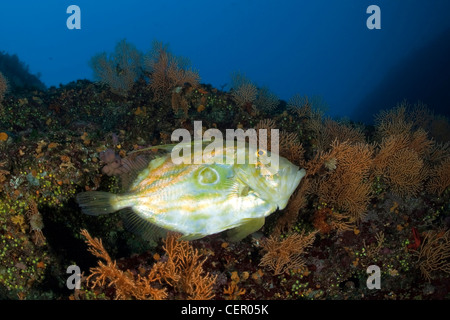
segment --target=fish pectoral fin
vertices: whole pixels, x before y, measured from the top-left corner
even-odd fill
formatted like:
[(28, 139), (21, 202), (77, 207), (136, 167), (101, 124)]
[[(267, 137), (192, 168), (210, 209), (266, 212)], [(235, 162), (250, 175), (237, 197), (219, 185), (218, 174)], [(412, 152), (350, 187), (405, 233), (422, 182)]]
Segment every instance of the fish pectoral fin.
[(242, 180), (232, 178), (228, 178), (224, 183), (226, 187), (226, 189), (225, 193), (226, 193), (227, 200), (230, 200), (234, 198), (242, 197), (246, 197), (252, 189), (246, 184), (241, 181)]
[(253, 218), (245, 219), (241, 225), (235, 228), (230, 230), (227, 235), (228, 235), (229, 240), (233, 242), (239, 241), (243, 239), (250, 234), (255, 232), (259, 230), (264, 224), (265, 223), (265, 219), (266, 218), (263, 217), (259, 218)]
[(145, 240), (151, 242), (159, 240), (159, 238), (165, 237), (167, 232), (164, 228), (158, 226), (141, 217), (137, 214), (130, 208), (125, 209), (121, 210), (121, 215), (124, 222), (124, 227), (129, 231), (140, 236)]

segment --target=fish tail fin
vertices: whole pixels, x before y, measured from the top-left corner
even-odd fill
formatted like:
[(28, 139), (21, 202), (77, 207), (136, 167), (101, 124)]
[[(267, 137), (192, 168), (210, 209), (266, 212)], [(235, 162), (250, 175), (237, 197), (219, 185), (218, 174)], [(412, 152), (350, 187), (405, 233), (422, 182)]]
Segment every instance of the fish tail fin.
[(123, 208), (120, 204), (120, 198), (118, 195), (107, 192), (95, 191), (89, 191), (80, 193), (75, 197), (84, 214), (97, 216), (111, 213), (119, 210)]

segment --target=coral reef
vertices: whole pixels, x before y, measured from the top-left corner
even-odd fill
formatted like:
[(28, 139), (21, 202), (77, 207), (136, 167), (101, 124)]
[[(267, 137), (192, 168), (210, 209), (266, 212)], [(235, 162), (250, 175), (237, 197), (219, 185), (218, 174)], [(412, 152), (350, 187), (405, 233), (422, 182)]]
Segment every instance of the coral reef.
[[(278, 100), (267, 88), (259, 88), (241, 73), (235, 74), (229, 93), (199, 82), (199, 76), (185, 60), (170, 53), (166, 45), (156, 42), (148, 54), (135, 53), (131, 44), (122, 41), (112, 55), (103, 54), (93, 60), (99, 76), (99, 82), (79, 81), (58, 87), (14, 90), (2, 98), (0, 112), (0, 297), (10, 299), (363, 299), (450, 299), (448, 259), (450, 217), (450, 126), (447, 118), (435, 114), (423, 104), (410, 105), (404, 102), (377, 115), (373, 126), (325, 117), (323, 100), (298, 94), (286, 102)], [(78, 192), (89, 190), (119, 192), (128, 185), (135, 171), (139, 171), (159, 151), (149, 151), (144, 155), (132, 151), (169, 142), (173, 129), (184, 128), (193, 134), (195, 120), (202, 120), (203, 129), (280, 129), (280, 154), (308, 171), (285, 208), (270, 215), (261, 230), (237, 243), (228, 242), (226, 234), (218, 234), (190, 242), (180, 240), (173, 233), (160, 242), (147, 242), (127, 230), (120, 213), (96, 217), (83, 215), (74, 200)], [(78, 265), (83, 272), (81, 289), (73, 291), (64, 286), (69, 265)], [(382, 287), (378, 291), (366, 287), (367, 268), (375, 264), (381, 269)], [(0, 86), (0, 97), (4, 96), (4, 86)], [(129, 64), (120, 62), (125, 55)]]

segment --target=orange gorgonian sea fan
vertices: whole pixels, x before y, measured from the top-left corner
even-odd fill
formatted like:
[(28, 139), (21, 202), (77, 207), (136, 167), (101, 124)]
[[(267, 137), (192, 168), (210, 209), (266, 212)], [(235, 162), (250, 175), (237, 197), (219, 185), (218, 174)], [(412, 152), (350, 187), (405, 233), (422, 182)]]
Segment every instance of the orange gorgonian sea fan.
[(198, 251), (192, 247), (188, 241), (178, 240), (179, 235), (170, 232), (164, 242), (163, 248), (166, 253), (166, 259), (162, 259), (154, 264), (145, 276), (138, 273), (136, 277), (130, 270), (123, 271), (117, 265), (116, 261), (112, 260), (108, 253), (103, 246), (101, 239), (91, 237), (87, 230), (82, 230), (81, 234), (86, 238), (86, 242), (89, 246), (88, 250), (100, 259), (97, 267), (91, 268), (91, 274), (87, 279), (92, 289), (110, 287), (114, 287), (115, 291), (115, 299), (150, 299), (159, 300), (168, 298), (168, 291), (164, 284), (172, 287), (181, 298), (193, 300), (201, 300), (212, 299), (214, 296), (212, 289), (217, 277), (204, 272), (202, 265), (205, 261)]
[(367, 207), (372, 195), (372, 187), (369, 175), (372, 164), (373, 146), (363, 143), (352, 144), (348, 142), (340, 142), (336, 139), (331, 145), (331, 150), (325, 153), (319, 152), (314, 159), (307, 163), (306, 170), (312, 175), (317, 175), (312, 178), (311, 193), (317, 194), (319, 199), (319, 203), (326, 203), (328, 206), (333, 207), (341, 213), (346, 215), (352, 221), (358, 221), (366, 213)]
[(303, 256), (302, 256), (306, 249), (312, 245), (315, 239), (316, 231), (306, 235), (304, 231), (301, 233), (294, 233), (283, 239), (279, 240), (278, 237), (270, 236), (267, 240), (263, 241), (262, 246), (265, 253), (261, 260), (260, 265), (265, 266), (272, 270), (275, 276), (276, 275), (282, 274), (288, 270), (297, 269), (304, 267), (305, 263)]
[(427, 188), (429, 192), (436, 194), (440, 196), (450, 185), (450, 158), (447, 158), (441, 163), (432, 169), (430, 173), (431, 178), (427, 185)]
[(200, 79), (198, 72), (188, 68), (188, 64), (187, 60), (180, 57), (175, 56), (169, 52), (167, 47), (160, 42), (154, 41), (152, 51), (145, 57), (145, 65), (146, 69), (150, 74), (150, 83), (149, 85), (154, 94), (154, 99), (157, 101), (161, 101), (172, 96), (172, 93), (175, 88), (184, 86), (187, 82), (191, 87), (198, 87)]
[(392, 191), (401, 196), (413, 196), (417, 194), (421, 188), (423, 183), (428, 176), (428, 169), (426, 164), (421, 156), (426, 150), (429, 147), (422, 141), (414, 139), (414, 135), (403, 134), (399, 134), (384, 138), (379, 147), (379, 149), (373, 161), (373, 174), (382, 177), (387, 185), (391, 188)]

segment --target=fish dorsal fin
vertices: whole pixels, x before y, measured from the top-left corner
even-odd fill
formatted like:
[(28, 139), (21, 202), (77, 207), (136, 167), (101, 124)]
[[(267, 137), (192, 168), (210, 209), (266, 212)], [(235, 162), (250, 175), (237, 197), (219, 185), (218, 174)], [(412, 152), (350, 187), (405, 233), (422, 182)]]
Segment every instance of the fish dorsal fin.
[[(175, 146), (182, 148), (185, 147), (193, 147), (195, 142), (196, 141), (193, 141), (189, 142), (182, 142), (170, 144), (157, 145), (144, 148), (132, 151), (127, 154), (130, 154), (142, 152), (153, 150), (161, 150), (169, 152), (171, 152)], [(202, 147), (203, 147), (211, 143), (210, 141), (201, 141)]]
[(125, 209), (121, 210), (121, 215), (124, 222), (124, 225), (127, 230), (142, 237), (145, 240), (150, 242), (159, 240), (160, 238), (165, 237), (167, 232), (165, 229), (158, 226), (141, 217), (137, 214), (130, 208)]
[(141, 155), (136, 156), (138, 157), (132, 158), (126, 158), (122, 159), (123, 172), (120, 176), (122, 190), (129, 190), (132, 184), (137, 178), (144, 168), (145, 170), (149, 164), (150, 160), (147, 156)]
[(264, 224), (265, 220), (264, 216), (259, 218), (251, 218), (245, 219), (241, 225), (235, 228), (228, 231), (227, 235), (230, 241), (234, 242), (239, 241), (243, 239), (250, 234), (255, 232), (259, 230)]
[(163, 145), (157, 145), (135, 150), (128, 153), (131, 154), (148, 151), (158, 150), (162, 150), (170, 152), (176, 144), (167, 144)]

